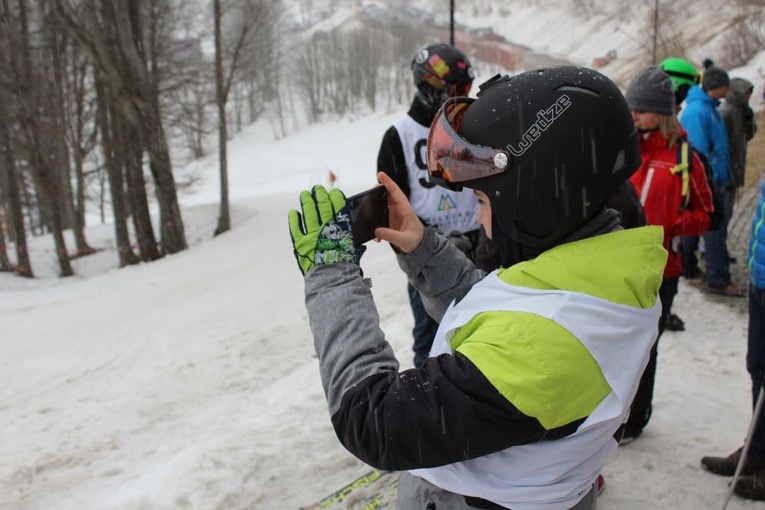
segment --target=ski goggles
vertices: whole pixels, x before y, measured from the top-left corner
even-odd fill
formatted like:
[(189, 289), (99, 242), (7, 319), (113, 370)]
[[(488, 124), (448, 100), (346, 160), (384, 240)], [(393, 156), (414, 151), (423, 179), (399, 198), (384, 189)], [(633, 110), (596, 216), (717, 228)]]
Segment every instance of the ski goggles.
[(675, 78), (685, 80), (694, 84), (698, 84), (700, 81), (700, 76), (682, 72), (678, 71), (662, 69), (671, 78)]
[(455, 190), (462, 190), (461, 182), (470, 181), (502, 173), (510, 167), (510, 156), (506, 151), (473, 144), (462, 137), (458, 132), (461, 121), (468, 108), (476, 100), (462, 97), (448, 99), (437, 114), (430, 128), (427, 144), (427, 163), (430, 182)]
[(423, 75), (424, 80), (436, 89), (443, 92), (449, 97), (454, 97), (467, 96), (472, 88), (472, 81), (456, 82), (448, 82), (432, 71), (426, 71)]

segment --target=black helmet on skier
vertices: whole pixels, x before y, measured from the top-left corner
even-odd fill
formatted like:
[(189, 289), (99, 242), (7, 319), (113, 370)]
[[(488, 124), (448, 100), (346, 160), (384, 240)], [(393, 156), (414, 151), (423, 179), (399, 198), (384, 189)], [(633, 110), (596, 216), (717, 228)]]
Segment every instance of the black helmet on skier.
[(453, 46), (442, 43), (425, 46), (418, 51), (411, 62), (411, 69), (413, 73), (414, 83), (420, 92), (429, 100), (440, 106), (447, 97), (465, 96), (469, 93), (474, 77), (473, 68), (465, 54)]
[(529, 71), (512, 77), (498, 75), (481, 85), (477, 99), (454, 98), (447, 101), (434, 120), (428, 137), (428, 166), (431, 181), (452, 188), (466, 187), (482, 191), (488, 196), (492, 210), (492, 237), (506, 267), (521, 250), (528, 258), (557, 244), (601, 211), (620, 185), (639, 167), (641, 159), (637, 134), (626, 100), (614, 83), (602, 74), (584, 67), (562, 66)]

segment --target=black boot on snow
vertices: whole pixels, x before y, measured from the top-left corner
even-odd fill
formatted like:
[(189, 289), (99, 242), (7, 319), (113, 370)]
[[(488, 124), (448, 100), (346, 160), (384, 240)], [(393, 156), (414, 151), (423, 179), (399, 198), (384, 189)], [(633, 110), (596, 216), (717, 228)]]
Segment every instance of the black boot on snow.
[(734, 488), (734, 493), (743, 498), (760, 501), (765, 500), (765, 470), (760, 469), (753, 475), (740, 478)]
[[(726, 457), (720, 457), (706, 456), (701, 459), (702, 466), (708, 471), (715, 474), (723, 476), (733, 476), (735, 472), (743, 448), (740, 448)], [(750, 476), (754, 474), (755, 470), (765, 466), (753, 465), (750, 459), (747, 459), (741, 473), (742, 476)], [(763, 481), (765, 481), (765, 473), (763, 473)]]
[(685, 331), (684, 321), (674, 314), (670, 314), (666, 320), (665, 329), (672, 331)]

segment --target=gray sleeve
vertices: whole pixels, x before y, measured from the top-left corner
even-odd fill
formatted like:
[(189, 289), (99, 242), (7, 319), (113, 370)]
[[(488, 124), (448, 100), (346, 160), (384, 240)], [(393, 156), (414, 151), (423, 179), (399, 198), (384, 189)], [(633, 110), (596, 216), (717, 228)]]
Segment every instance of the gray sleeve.
[[(399, 364), (379, 325), (379, 317), (367, 279), (363, 279), (359, 266), (348, 262), (316, 266), (307, 273), (305, 279), (305, 301), (316, 352), (319, 359), (321, 377), (331, 416), (339, 409), (344, 393), (370, 376), (388, 372), (393, 377), (399, 372)], [(399, 264), (415, 287), (421, 292), (426, 309), (436, 320), (440, 320), (451, 301), (467, 292), (472, 285), (483, 277), (484, 273), (474, 267), (461, 251), (429, 227), (419, 247), (409, 255), (397, 255)]]
[(320, 374), (331, 415), (336, 412), (346, 391), (353, 386), (371, 375), (383, 372), (398, 373), (399, 364), (379, 325), (379, 318), (368, 282), (362, 278), (360, 267), (350, 262), (316, 266), (305, 276), (305, 301), (320, 367)]
[(485, 276), (484, 272), (476, 268), (470, 260), (455, 246), (431, 227), (427, 227), (422, 241), (419, 247), (409, 254), (396, 254), (399, 265), (415, 288), (421, 295), (425, 309), (439, 323), (448, 307), (453, 300), (464, 295), (473, 285)]

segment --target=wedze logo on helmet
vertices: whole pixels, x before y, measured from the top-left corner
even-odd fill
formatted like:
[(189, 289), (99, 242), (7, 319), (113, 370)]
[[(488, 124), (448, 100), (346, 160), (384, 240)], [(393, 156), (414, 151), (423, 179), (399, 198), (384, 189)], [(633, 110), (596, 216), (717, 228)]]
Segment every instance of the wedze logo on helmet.
[(549, 108), (538, 111), (536, 116), (537, 120), (528, 128), (521, 138), (517, 149), (510, 144), (506, 146), (509, 152), (515, 156), (522, 156), (540, 136), (545, 131), (572, 105), (571, 99), (565, 94), (558, 98)]

